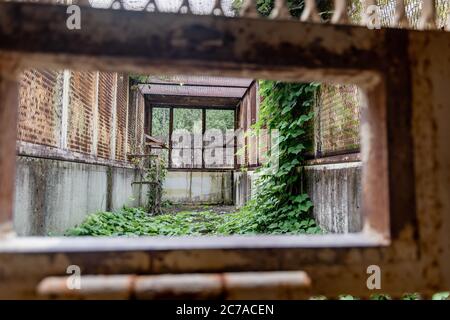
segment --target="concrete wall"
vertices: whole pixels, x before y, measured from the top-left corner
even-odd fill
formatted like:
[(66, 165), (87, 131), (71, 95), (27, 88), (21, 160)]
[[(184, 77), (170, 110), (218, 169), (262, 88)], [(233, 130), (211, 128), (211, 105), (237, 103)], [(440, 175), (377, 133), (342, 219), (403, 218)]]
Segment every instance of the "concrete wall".
[(233, 204), (232, 185), (232, 172), (230, 171), (205, 172), (183, 171), (169, 171), (163, 186), (163, 199), (168, 200), (174, 203), (190, 204), (194, 203), (199, 204)]
[(254, 191), (254, 187), (255, 175), (253, 171), (234, 171), (234, 177), (233, 181), (234, 185), (233, 189), (234, 193), (233, 195), (234, 203), (237, 207), (241, 207), (245, 205), (247, 201), (251, 199), (252, 192)]
[(307, 192), (314, 204), (313, 213), (320, 226), (326, 231), (334, 233), (349, 233), (361, 231), (362, 227), (361, 206), (361, 169), (362, 167), (360, 162), (349, 162), (351, 163), (331, 164), (308, 166), (304, 167), (304, 181), (305, 191)]
[(15, 212), (14, 210), (14, 223), (17, 234), (22, 236), (36, 235), (61, 234), (69, 228), (81, 223), (88, 214), (103, 210), (113, 210), (120, 209), (123, 205), (132, 206), (139, 206), (138, 187), (132, 187), (132, 183), (137, 177), (137, 172), (133, 169), (46, 159), (27, 157), (17, 157)]
[[(313, 213), (317, 221), (322, 228), (328, 232), (335, 233), (352, 233), (361, 231), (362, 227), (362, 220), (360, 208), (361, 192), (361, 162), (350, 162), (348, 163), (306, 166), (304, 170), (304, 189), (311, 199), (314, 204)], [(234, 200), (237, 207), (242, 207), (251, 198), (254, 191), (254, 183), (256, 179), (256, 175), (252, 171), (244, 172), (238, 171), (234, 173)]]

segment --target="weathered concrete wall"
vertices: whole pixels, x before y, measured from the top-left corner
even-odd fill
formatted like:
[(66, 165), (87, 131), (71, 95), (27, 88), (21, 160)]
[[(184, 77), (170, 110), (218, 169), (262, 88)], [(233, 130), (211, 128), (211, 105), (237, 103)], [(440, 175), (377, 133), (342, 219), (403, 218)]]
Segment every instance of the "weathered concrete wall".
[(122, 168), (55, 160), (27, 157), (17, 157), (16, 189), (14, 219), (15, 230), (19, 236), (32, 235), (62, 234), (65, 230), (82, 222), (88, 214), (103, 210), (115, 210), (125, 205), (130, 206), (139, 206), (138, 198), (135, 193), (139, 188), (133, 192), (132, 182), (135, 181), (136, 171), (130, 168)]
[(216, 172), (205, 172), (183, 171), (169, 171), (163, 186), (163, 198), (174, 203), (221, 204), (233, 204), (232, 187), (232, 171)]
[(241, 207), (245, 205), (247, 201), (251, 199), (251, 194), (254, 189), (253, 185), (255, 180), (255, 176), (253, 171), (235, 171), (234, 174), (233, 184), (234, 182), (233, 193), (234, 191), (233, 197), (236, 207)]
[(353, 162), (349, 163), (331, 164), (307, 166), (304, 169), (304, 182), (305, 189), (314, 204), (313, 213), (320, 226), (329, 232), (338, 233), (349, 233), (361, 231), (362, 227), (362, 219), (360, 210), (361, 204), (361, 169), (362, 167), (360, 162)]

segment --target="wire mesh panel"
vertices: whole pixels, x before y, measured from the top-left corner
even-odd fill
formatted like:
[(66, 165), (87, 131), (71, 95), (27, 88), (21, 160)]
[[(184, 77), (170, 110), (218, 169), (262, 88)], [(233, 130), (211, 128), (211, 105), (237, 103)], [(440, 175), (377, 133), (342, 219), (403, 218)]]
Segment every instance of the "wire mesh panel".
[(144, 131), (145, 109), (145, 101), (143, 96), (138, 89), (133, 89), (130, 93), (130, 98), (128, 116), (128, 154), (140, 154), (144, 152)]
[(316, 104), (315, 113), (316, 118), (314, 127), (315, 155), (327, 155), (346, 152), (353, 152), (358, 150), (360, 145), (360, 101), (357, 87), (352, 85), (336, 85), (322, 84), (320, 90)]
[(72, 72), (71, 75), (70, 82), (68, 116), (68, 148), (73, 151), (89, 154), (92, 152), (93, 132), (93, 109), (95, 101), (96, 87), (96, 72)]
[(116, 119), (117, 123), (116, 130), (116, 160), (125, 161), (126, 159), (126, 141), (127, 123), (128, 101), (128, 75), (119, 74), (117, 80), (117, 96)]
[(111, 148), (112, 123), (113, 119), (112, 115), (115, 96), (114, 97), (115, 87), (115, 73), (105, 73), (101, 72), (99, 75), (98, 100), (98, 137), (97, 156), (104, 158), (110, 158)]
[[(340, 85), (322, 84), (321, 89), (316, 102), (314, 128), (314, 152), (316, 157), (329, 155), (337, 153), (353, 152), (358, 151), (360, 144), (359, 132), (360, 122), (360, 112), (359, 110), (361, 102), (357, 87), (349, 85)], [(396, 0), (378, 0), (379, 16), (381, 27), (387, 27), (392, 26), (395, 16)], [(405, 12), (411, 28), (418, 29), (423, 4), (422, 0), (408, 0), (406, 4)], [(437, 20), (436, 23), (439, 28), (444, 28), (450, 9), (450, 1), (446, 0), (437, 0), (436, 5)], [(362, 14), (362, 8), (359, 1), (353, 1), (349, 7), (349, 15), (351, 22), (355, 24), (360, 23)]]
[(18, 124), (18, 140), (55, 147), (59, 145), (61, 119), (63, 81), (63, 73), (59, 71), (43, 70), (28, 70), (22, 73), (20, 84), (19, 111)]
[(138, 100), (137, 117), (136, 122), (137, 120), (137, 132), (136, 147), (139, 152), (143, 153), (145, 149), (144, 142), (144, 133), (145, 111), (145, 100), (143, 95), (139, 94)]

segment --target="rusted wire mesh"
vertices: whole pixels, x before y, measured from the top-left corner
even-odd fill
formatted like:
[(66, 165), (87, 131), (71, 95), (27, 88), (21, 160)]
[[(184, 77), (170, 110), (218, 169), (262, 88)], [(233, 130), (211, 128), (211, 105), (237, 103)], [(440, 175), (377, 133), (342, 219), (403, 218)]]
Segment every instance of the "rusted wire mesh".
[(117, 122), (116, 127), (116, 143), (115, 154), (116, 160), (122, 161), (126, 160), (126, 126), (128, 107), (128, 77), (125, 75), (119, 74), (117, 78), (117, 95), (116, 118)]
[[(128, 124), (129, 96), (128, 75), (112, 73), (93, 72), (37, 70), (27, 70), (21, 75), (18, 133), (18, 140), (36, 145), (46, 146), (111, 160), (127, 161), (128, 146), (128, 135), (132, 134), (133, 140), (138, 138), (139, 142), (131, 142), (134, 148), (142, 143), (144, 108), (142, 95), (136, 102), (141, 104), (136, 108), (138, 112), (132, 120), (140, 122)], [(137, 150), (144, 150), (140, 146)]]
[(114, 91), (116, 86), (115, 79), (115, 74), (111, 73), (101, 73), (99, 75), (98, 102), (98, 140), (97, 153), (99, 157), (107, 158), (111, 158), (111, 136), (112, 138), (113, 117)]
[[(357, 86), (347, 85), (342, 85), (322, 84), (320, 93), (317, 98), (315, 109), (315, 121), (314, 126), (309, 130), (314, 130), (314, 151), (316, 157), (331, 155), (338, 153), (349, 153), (358, 151), (360, 144), (360, 94)], [(380, 10), (380, 21), (382, 27), (387, 27), (392, 25), (395, 15), (395, 0), (379, 0), (377, 3)], [(410, 24), (413, 29), (417, 29), (419, 24), (419, 20), (422, 9), (422, 0), (408, 0), (406, 8), (406, 14)], [(446, 0), (437, 0), (436, 6), (437, 18), (437, 26), (442, 29), (445, 25), (447, 16), (450, 11), (450, 1)], [(349, 15), (353, 23), (359, 23), (361, 16), (361, 11), (354, 8), (350, 7)]]
[(58, 71), (44, 70), (28, 70), (22, 73), (20, 84), (19, 112), (18, 123), (18, 139), (27, 142), (55, 147), (59, 147), (62, 101), (62, 87), (63, 73)]
[(93, 108), (95, 101), (95, 87), (96, 81), (95, 76), (95, 72), (72, 72), (70, 78), (69, 102), (68, 113), (68, 134), (67, 145), (70, 150), (82, 153), (89, 154), (92, 152), (93, 126)]
[(315, 109), (314, 134), (314, 151), (316, 156), (324, 156), (347, 152), (353, 152), (358, 151), (360, 144), (359, 132), (360, 122), (360, 102), (357, 87), (350, 85), (335, 85), (323, 84), (321, 87)]

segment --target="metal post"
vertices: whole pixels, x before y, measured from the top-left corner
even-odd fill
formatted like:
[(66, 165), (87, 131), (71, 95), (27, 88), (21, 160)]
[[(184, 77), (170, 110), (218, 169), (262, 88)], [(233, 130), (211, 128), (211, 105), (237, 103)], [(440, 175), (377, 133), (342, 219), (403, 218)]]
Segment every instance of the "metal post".
[(9, 65), (7, 62), (0, 64), (0, 179), (1, 183), (0, 192), (0, 232), (10, 231), (12, 229), (13, 211), (14, 196), (15, 176), (16, 154), (17, 123), (19, 87), (18, 80), (18, 74), (13, 65)]

